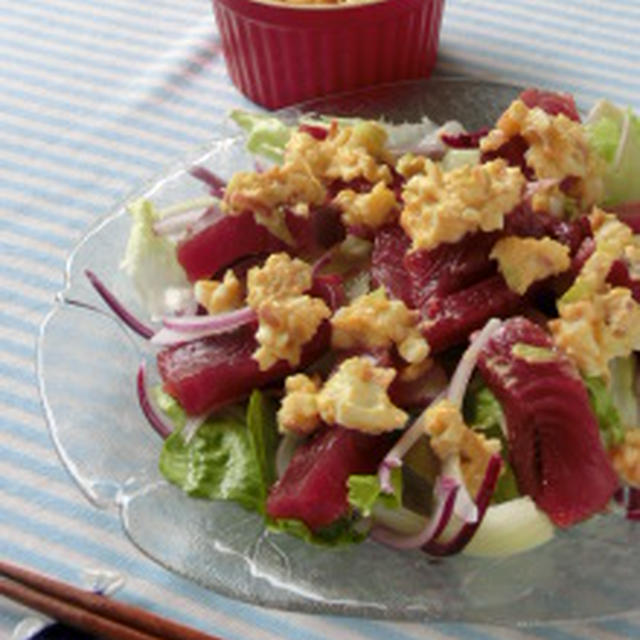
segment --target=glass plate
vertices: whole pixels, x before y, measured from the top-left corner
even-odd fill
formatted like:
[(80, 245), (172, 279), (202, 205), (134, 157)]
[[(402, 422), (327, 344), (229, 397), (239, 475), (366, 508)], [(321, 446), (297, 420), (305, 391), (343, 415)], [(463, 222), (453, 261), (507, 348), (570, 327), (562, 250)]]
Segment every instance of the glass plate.
[[(134, 377), (141, 358), (153, 359), (148, 345), (121, 325), (103, 305), (82, 274), (87, 267), (97, 272), (126, 304), (143, 316), (128, 280), (119, 270), (130, 222), (122, 204), (87, 234), (68, 260), (66, 286), (41, 329), (38, 354), (39, 383), (52, 436), (64, 464), (90, 500), (99, 507), (117, 506), (127, 535), (144, 552), (160, 564), (222, 594), (256, 604), (309, 612), (343, 614), (391, 619), (517, 623), (591, 618), (634, 610), (640, 585), (640, 528), (619, 517), (597, 517), (569, 531), (559, 531), (552, 542), (535, 551), (501, 560), (472, 559), (463, 555), (436, 561), (419, 552), (397, 552), (371, 542), (341, 550), (316, 548), (283, 534), (265, 533), (259, 518), (232, 504), (207, 502), (187, 497), (163, 480), (156, 467), (162, 442), (147, 424), (137, 405)], [(433, 80), (410, 82), (307, 103), (302, 110), (338, 115), (382, 116), (394, 122), (415, 120), (427, 113), (435, 121), (456, 118), (472, 129), (492, 122), (519, 91), (513, 87), (462, 80)], [(131, 197), (151, 197), (160, 207), (203, 194), (203, 186), (185, 171), (194, 162), (204, 164), (224, 177), (252, 166), (252, 158), (244, 151), (242, 138), (234, 134), (211, 142)], [(293, 118), (301, 110), (287, 110), (283, 116)]]

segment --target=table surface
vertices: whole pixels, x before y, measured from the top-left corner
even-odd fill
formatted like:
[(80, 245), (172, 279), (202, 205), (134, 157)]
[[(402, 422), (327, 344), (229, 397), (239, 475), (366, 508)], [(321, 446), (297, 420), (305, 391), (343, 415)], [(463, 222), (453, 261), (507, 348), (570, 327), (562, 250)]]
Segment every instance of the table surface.
[[(35, 341), (39, 326), (62, 284), (62, 271), (67, 254), (88, 227), (137, 186), (195, 146), (214, 136), (230, 107), (252, 107), (231, 85), (220, 52), (217, 34), (208, 0), (157, 1), (148, 3), (132, 0), (0, 0), (0, 555), (78, 584), (82, 567), (101, 567), (122, 572), (128, 579), (119, 597), (230, 639), (364, 639), (407, 640), (417, 638), (478, 640), (540, 638), (552, 640), (640, 637), (640, 612), (599, 623), (517, 629), (455, 624), (397, 624), (328, 616), (312, 616), (262, 609), (221, 597), (163, 570), (142, 555), (124, 538), (116, 514), (93, 510), (66, 473), (52, 447), (38, 397), (34, 367)], [(640, 109), (639, 43), (640, 3), (634, 0), (513, 0), (447, 0), (437, 73), (466, 75), (572, 91), (583, 104), (603, 96)], [(0, 599), (0, 637), (8, 637), (25, 612)]]

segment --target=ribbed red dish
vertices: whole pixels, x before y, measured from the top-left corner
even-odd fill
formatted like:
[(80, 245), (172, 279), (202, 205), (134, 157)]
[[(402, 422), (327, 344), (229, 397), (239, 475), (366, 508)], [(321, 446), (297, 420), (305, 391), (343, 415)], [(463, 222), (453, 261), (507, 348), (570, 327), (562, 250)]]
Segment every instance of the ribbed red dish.
[(278, 108), (318, 96), (381, 83), (428, 76), (435, 65), (444, 0), (383, 0), (369, 4), (297, 6), (281, 4), (269, 4), (252, 0), (213, 0), (214, 11), (221, 37), (223, 50), (230, 76), (237, 88), (253, 101), (268, 108)]

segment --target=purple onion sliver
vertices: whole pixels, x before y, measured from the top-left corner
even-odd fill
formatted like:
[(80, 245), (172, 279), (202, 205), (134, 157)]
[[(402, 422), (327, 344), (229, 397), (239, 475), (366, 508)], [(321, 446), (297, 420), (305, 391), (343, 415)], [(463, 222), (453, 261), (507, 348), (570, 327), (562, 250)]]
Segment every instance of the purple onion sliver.
[(143, 361), (138, 369), (137, 378), (137, 395), (140, 406), (145, 416), (155, 431), (165, 440), (172, 432), (172, 428), (168, 426), (155, 409), (149, 397), (145, 377), (145, 364)]
[(226, 186), (226, 182), (221, 178), (205, 167), (200, 165), (195, 165), (189, 169), (190, 175), (204, 183), (210, 187), (212, 195), (222, 198), (224, 194), (224, 190)]
[(392, 469), (400, 467), (402, 463), (400, 458), (394, 457), (385, 457), (379, 467), (378, 472), (378, 477), (380, 486), (383, 493), (388, 494), (393, 494), (394, 491), (391, 482), (391, 473)]
[[(204, 218), (205, 215), (210, 215), (213, 208), (220, 218), (224, 215), (218, 208), (211, 207), (204, 210), (184, 211), (173, 215), (167, 216), (157, 221), (153, 225), (153, 230), (158, 235), (166, 235), (178, 233), (186, 231), (188, 227)], [(211, 224), (217, 219), (213, 216), (211, 216)]]
[(625, 508), (625, 514), (627, 519), (636, 521), (640, 519), (640, 489), (628, 486), (624, 486), (619, 489), (614, 496), (614, 499)]
[(318, 258), (312, 267), (312, 273), (313, 277), (317, 276), (320, 270), (322, 270), (326, 265), (330, 263), (333, 257), (333, 249), (329, 249)]
[(485, 127), (472, 132), (451, 133), (443, 132), (440, 137), (442, 141), (449, 147), (457, 149), (470, 149), (479, 148), (480, 140), (489, 133), (489, 128)]
[(374, 526), (371, 532), (372, 538), (386, 545), (399, 549), (408, 549), (421, 548), (430, 541), (436, 539), (445, 529), (453, 514), (455, 501), (459, 487), (459, 483), (445, 476), (442, 480), (438, 479), (435, 491), (438, 500), (435, 511), (423, 530), (414, 535), (406, 536), (394, 532), (383, 526)]
[(200, 333), (204, 331), (210, 331), (212, 335), (216, 333), (227, 332), (248, 324), (256, 319), (256, 313), (251, 307), (244, 307), (240, 309), (220, 314), (208, 315), (164, 317), (162, 321), (163, 326), (168, 329), (186, 334), (193, 333)]
[(457, 367), (452, 376), (448, 391), (447, 392), (447, 397), (456, 407), (461, 408), (463, 399), (472, 374), (475, 368), (480, 354), (496, 331), (502, 326), (501, 321), (496, 318), (491, 318), (477, 335), (472, 339), (470, 344), (462, 356)]
[(119, 318), (131, 329), (144, 338), (149, 339), (155, 334), (154, 330), (139, 320), (130, 312), (125, 307), (96, 275), (91, 270), (87, 269), (85, 274), (92, 285), (104, 301)]
[(478, 517), (476, 522), (463, 525), (454, 537), (448, 541), (442, 542), (437, 541), (436, 537), (421, 548), (430, 555), (439, 556), (443, 556), (452, 555), (461, 551), (469, 542), (479, 527), (489, 506), (491, 498), (494, 492), (502, 465), (502, 460), (499, 454), (494, 454), (490, 459), (476, 500), (476, 504), (478, 508)]

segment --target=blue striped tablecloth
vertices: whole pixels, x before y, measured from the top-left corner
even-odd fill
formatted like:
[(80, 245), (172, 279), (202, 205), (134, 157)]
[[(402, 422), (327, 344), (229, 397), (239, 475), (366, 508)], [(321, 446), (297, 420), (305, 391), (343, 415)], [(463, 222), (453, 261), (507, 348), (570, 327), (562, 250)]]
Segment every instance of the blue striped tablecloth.
[[(134, 0), (0, 0), (0, 555), (77, 583), (80, 567), (95, 566), (122, 571), (129, 578), (120, 597), (230, 639), (319, 640), (323, 638), (405, 640), (417, 638), (476, 640), (542, 638), (552, 640), (640, 638), (640, 613), (595, 624), (509, 629), (485, 626), (398, 624), (325, 616), (309, 616), (257, 608), (217, 596), (167, 572), (144, 557), (125, 539), (116, 515), (93, 509), (69, 478), (53, 450), (37, 395), (34, 368), (34, 346), (38, 328), (61, 285), (65, 256), (87, 228), (130, 191), (191, 148), (214, 136), (227, 109), (250, 104), (231, 86), (219, 51), (216, 31), (207, 0), (141, 2)], [(585, 103), (603, 95), (639, 109), (640, 5), (636, 0), (510, 0), (447, 0), (438, 73), (455, 73), (570, 90)], [(8, 637), (23, 613), (0, 599), (0, 637)]]

